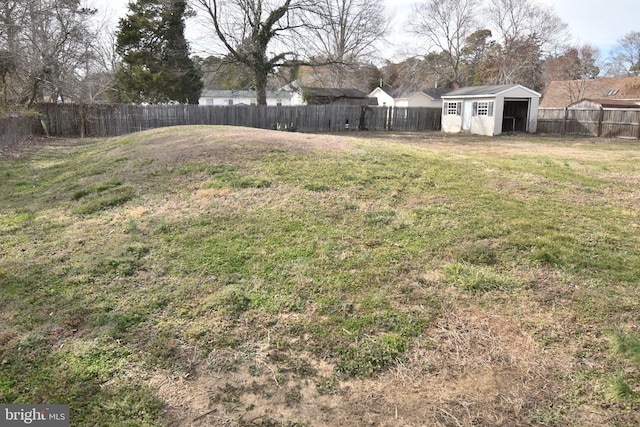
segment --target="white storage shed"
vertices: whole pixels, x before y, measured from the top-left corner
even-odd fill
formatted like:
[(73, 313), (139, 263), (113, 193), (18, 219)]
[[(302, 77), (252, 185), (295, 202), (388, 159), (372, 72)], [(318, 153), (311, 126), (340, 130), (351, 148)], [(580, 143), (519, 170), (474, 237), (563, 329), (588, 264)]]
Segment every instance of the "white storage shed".
[(537, 126), (537, 113), (541, 94), (521, 85), (507, 85), (473, 86), (454, 90), (443, 95), (442, 126), (442, 131), (452, 133), (466, 131), (475, 134), (494, 136), (504, 132), (517, 131), (535, 133)]

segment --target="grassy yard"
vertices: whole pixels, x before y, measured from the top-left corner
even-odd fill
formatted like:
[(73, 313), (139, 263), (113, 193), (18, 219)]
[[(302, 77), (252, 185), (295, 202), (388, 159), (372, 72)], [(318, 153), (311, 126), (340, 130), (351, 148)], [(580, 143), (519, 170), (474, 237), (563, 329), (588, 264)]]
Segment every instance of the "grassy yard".
[(218, 127), (191, 127), (156, 130), (117, 138), (81, 141), (43, 140), (39, 146), (0, 160), (0, 403), (69, 403), (73, 426), (208, 426), (395, 426), (640, 425), (640, 143), (627, 141), (520, 137), (446, 137), (439, 133), (312, 135)]

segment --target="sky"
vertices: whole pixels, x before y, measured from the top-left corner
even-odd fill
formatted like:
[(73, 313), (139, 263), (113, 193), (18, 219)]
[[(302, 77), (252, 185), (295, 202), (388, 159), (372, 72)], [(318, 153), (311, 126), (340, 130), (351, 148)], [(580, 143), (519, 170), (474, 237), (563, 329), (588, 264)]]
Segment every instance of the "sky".
[[(552, 6), (559, 17), (567, 23), (572, 36), (572, 43), (589, 44), (600, 48), (604, 58), (622, 36), (632, 31), (640, 31), (640, 0), (535, 0), (540, 5)], [(394, 14), (394, 23), (390, 37), (391, 41), (395, 43), (385, 48), (386, 59), (395, 60), (401, 60), (403, 55), (408, 54), (406, 47), (411, 45), (412, 37), (401, 33), (411, 10), (411, 4), (417, 0), (385, 0), (388, 11)], [(86, 0), (99, 10), (99, 16), (109, 13), (112, 26), (116, 25), (118, 18), (126, 14), (128, 0)], [(208, 49), (205, 42), (200, 41), (203, 30), (194, 22), (188, 22), (186, 37), (191, 41), (193, 53), (206, 56), (215, 52), (204, 52)]]
[(539, 3), (553, 6), (557, 14), (568, 24), (575, 41), (581, 43), (588, 43), (600, 48), (604, 53), (609, 51), (617, 42), (622, 37), (632, 31), (640, 31), (640, 1), (636, 0), (540, 0)]

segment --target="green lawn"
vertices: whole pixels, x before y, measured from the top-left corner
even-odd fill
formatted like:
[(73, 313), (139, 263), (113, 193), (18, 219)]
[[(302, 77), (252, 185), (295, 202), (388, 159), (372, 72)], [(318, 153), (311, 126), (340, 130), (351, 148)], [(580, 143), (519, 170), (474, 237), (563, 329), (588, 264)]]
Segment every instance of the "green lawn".
[[(508, 137), (445, 137), (437, 133), (387, 137), (378, 134), (310, 135), (216, 127), (168, 128), (116, 138), (67, 143), (56, 139), (17, 158), (0, 158), (0, 403), (70, 403), (73, 425), (473, 425), (638, 425), (640, 409), (640, 144), (631, 141)], [(517, 378), (518, 385), (503, 386), (504, 378)], [(331, 408), (320, 422), (318, 409)], [(430, 389), (425, 396), (411, 389)]]

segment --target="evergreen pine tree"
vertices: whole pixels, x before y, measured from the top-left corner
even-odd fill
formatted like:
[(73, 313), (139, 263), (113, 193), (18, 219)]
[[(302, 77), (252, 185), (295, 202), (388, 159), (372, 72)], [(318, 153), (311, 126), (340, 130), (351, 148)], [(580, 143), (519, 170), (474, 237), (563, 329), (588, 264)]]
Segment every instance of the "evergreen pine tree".
[(129, 3), (129, 14), (120, 20), (116, 42), (116, 51), (122, 58), (122, 65), (114, 77), (115, 92), (114, 97), (117, 102), (150, 103), (175, 102), (193, 104), (197, 104), (202, 86), (202, 80), (199, 72), (189, 56), (189, 47), (184, 35), (184, 20), (189, 12), (186, 0), (139, 0)]

